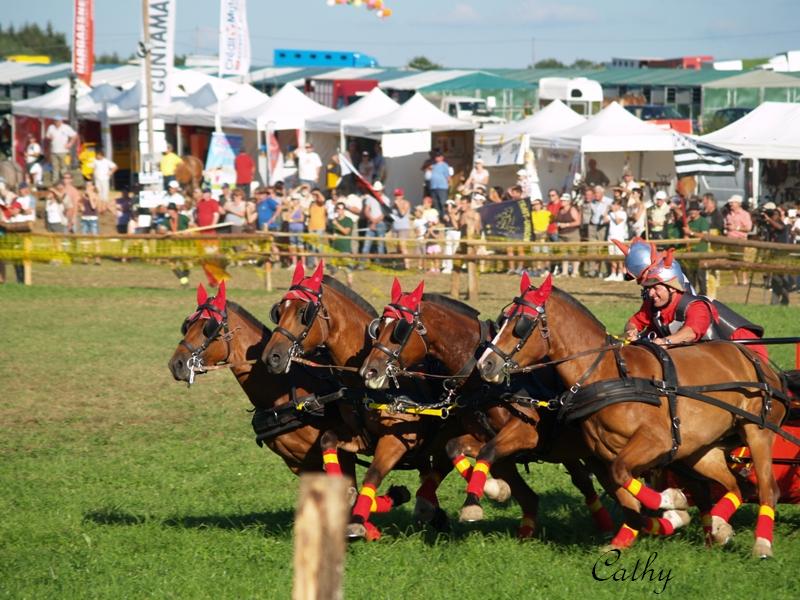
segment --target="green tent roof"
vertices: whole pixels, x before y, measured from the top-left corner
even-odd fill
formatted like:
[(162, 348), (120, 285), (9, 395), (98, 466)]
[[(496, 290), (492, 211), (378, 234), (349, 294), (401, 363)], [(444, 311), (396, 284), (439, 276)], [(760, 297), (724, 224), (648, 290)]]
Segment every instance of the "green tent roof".
[(476, 90), (483, 89), (488, 90), (511, 89), (534, 89), (538, 85), (531, 83), (490, 74), (483, 72), (474, 72), (451, 79), (420, 87), (418, 91), (429, 93), (446, 92), (460, 90)]

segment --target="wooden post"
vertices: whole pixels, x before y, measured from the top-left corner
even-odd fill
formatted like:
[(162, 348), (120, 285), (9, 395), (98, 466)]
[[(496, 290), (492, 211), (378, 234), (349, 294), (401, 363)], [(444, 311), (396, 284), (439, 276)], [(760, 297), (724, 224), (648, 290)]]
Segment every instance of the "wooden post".
[(301, 477), (299, 495), (294, 528), (294, 580), (292, 596), (293, 600), (339, 600), (343, 597), (342, 584), (346, 548), (345, 531), (349, 511), (346, 500), (347, 480), (342, 477), (332, 477), (320, 474), (306, 474)]
[(451, 273), (450, 284), (450, 295), (452, 298), (459, 299), (460, 297), (460, 267), (454, 267)]
[(467, 251), (470, 258), (467, 262), (468, 294), (468, 301), (477, 301), (479, 292), (478, 283), (478, 271), (475, 259), (476, 249), (474, 246), (470, 246)]
[(265, 276), (265, 286), (267, 291), (270, 292), (273, 290), (272, 279), (272, 262), (269, 257), (264, 264)]
[(796, 369), (800, 370), (800, 343), (796, 345), (796, 358), (795, 356), (796, 363), (795, 365)]
[(32, 239), (30, 235), (26, 235), (23, 239), (23, 248), (25, 257), (23, 260), (23, 279), (24, 285), (28, 286), (32, 285), (32, 261), (30, 257), (33, 247)]

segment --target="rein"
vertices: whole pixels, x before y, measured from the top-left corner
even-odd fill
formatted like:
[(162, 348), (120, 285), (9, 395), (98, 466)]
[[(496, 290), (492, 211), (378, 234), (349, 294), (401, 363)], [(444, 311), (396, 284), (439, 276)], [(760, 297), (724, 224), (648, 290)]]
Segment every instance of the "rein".
[(229, 331), (227, 315), (227, 310), (218, 308), (209, 301), (207, 301), (197, 307), (195, 319), (187, 319), (184, 331), (188, 331), (188, 327), (197, 321), (202, 319), (203, 312), (219, 315), (219, 320), (212, 316), (205, 319), (214, 319), (217, 323), (212, 333), (208, 335), (203, 331), (204, 339), (201, 345), (196, 347), (183, 339), (178, 343), (192, 353), (187, 361), (187, 367), (189, 371), (189, 378), (187, 383), (189, 387), (193, 384), (196, 374), (205, 372), (210, 368), (204, 365), (202, 355), (216, 338), (223, 332), (222, 337), (226, 344), (226, 354), (223, 363), (230, 357), (231, 349), (230, 341), (235, 331)]

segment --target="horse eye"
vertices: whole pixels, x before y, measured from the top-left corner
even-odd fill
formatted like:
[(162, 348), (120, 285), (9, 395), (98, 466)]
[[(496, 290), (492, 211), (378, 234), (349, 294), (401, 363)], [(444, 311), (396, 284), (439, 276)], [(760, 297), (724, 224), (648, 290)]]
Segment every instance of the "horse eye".
[(204, 335), (208, 338), (214, 336), (218, 328), (217, 322), (213, 319), (208, 319), (204, 326), (203, 331)]

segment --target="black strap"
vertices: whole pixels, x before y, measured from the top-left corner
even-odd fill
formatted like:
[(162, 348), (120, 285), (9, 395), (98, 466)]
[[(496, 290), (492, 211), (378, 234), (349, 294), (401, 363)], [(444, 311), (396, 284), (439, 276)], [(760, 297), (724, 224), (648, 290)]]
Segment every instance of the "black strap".
[(670, 451), (666, 460), (666, 464), (671, 463), (682, 441), (680, 430), (680, 419), (677, 414), (678, 381), (677, 372), (673, 361), (668, 352), (662, 347), (645, 338), (636, 343), (646, 348), (655, 355), (661, 364), (662, 368), (663, 383), (661, 390), (667, 398), (670, 420), (670, 424), (672, 440), (672, 445)]

